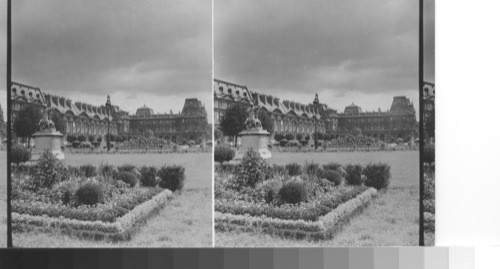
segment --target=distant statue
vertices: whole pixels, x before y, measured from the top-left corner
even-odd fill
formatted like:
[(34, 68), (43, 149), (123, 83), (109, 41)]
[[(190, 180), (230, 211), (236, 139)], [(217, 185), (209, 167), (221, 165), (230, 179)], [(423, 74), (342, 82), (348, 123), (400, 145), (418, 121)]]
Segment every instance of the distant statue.
[(251, 109), (249, 113), (249, 117), (246, 119), (245, 124), (247, 130), (256, 129), (262, 129), (262, 125), (260, 121), (255, 115), (258, 108), (259, 107), (255, 107)]
[(38, 125), (40, 131), (42, 132), (51, 131), (55, 131), (55, 126), (54, 122), (49, 119), (50, 111), (50, 109), (45, 109), (43, 113), (42, 118), (39, 122)]

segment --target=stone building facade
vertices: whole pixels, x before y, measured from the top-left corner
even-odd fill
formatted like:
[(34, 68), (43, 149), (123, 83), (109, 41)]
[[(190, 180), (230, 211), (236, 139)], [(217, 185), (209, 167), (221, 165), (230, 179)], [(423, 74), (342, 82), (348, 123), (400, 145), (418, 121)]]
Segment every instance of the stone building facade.
[(184, 140), (197, 140), (209, 138), (211, 133), (207, 133), (208, 126), (206, 110), (201, 101), (195, 98), (188, 98), (185, 101), (182, 111), (176, 114), (171, 113), (155, 114), (153, 110), (145, 105), (137, 110), (135, 115), (130, 116), (130, 133), (136, 135), (144, 135), (148, 130), (152, 131), (155, 136), (167, 138), (177, 142), (181, 142)]
[(12, 109), (11, 120), (14, 122), (19, 112), (27, 106), (33, 106), (41, 111), (44, 109), (50, 109), (52, 113), (57, 113), (61, 115), (66, 128), (66, 134), (81, 134), (99, 136), (104, 136), (107, 134), (108, 120), (110, 133), (115, 135), (119, 134), (136, 135), (144, 134), (148, 130), (152, 130), (155, 136), (165, 136), (177, 138), (186, 139), (190, 138), (197, 139), (205, 136), (207, 127), (207, 115), (204, 107), (199, 100), (192, 98), (186, 99), (183, 112), (176, 114), (154, 114), (152, 109), (145, 106), (138, 109), (135, 115), (129, 115), (129, 113), (120, 109), (119, 106), (114, 105), (109, 109), (104, 105), (97, 106), (79, 102), (74, 102), (70, 99), (43, 92), (38, 88), (19, 83), (13, 82), (10, 89), (11, 93)]
[(274, 131), (271, 135), (278, 133), (290, 133), (294, 135), (300, 134), (305, 135), (314, 133), (316, 127), (318, 132), (330, 134), (335, 137), (351, 134), (354, 130), (359, 128), (363, 135), (373, 137), (389, 143), (400, 138), (407, 141), (418, 136), (418, 125), (415, 110), (411, 101), (404, 96), (395, 96), (390, 110), (374, 112), (363, 112), (361, 108), (353, 104), (345, 107), (344, 112), (339, 113), (324, 103), (320, 103), (317, 94), (313, 102), (307, 104), (281, 99), (277, 97), (250, 91), (244, 86), (220, 80), (214, 79), (213, 89), (215, 106), (214, 110), (215, 116), (215, 128), (219, 128), (220, 120), (228, 108), (237, 103), (249, 107), (255, 106), (268, 113), (274, 124)]
[(364, 136), (376, 138), (388, 142), (392, 142), (400, 138), (407, 141), (418, 136), (418, 124), (416, 120), (416, 113), (412, 102), (404, 96), (395, 96), (393, 100), (390, 110), (383, 112), (380, 110), (372, 112), (363, 112), (361, 108), (353, 103), (345, 108), (343, 113), (339, 113), (339, 124), (338, 135), (344, 135), (352, 133), (355, 129), (359, 129)]

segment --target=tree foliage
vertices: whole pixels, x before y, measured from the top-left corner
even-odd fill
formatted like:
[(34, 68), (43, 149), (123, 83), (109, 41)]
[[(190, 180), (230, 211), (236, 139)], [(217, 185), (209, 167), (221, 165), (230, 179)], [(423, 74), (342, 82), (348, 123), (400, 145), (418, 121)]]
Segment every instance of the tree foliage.
[(33, 134), (38, 131), (38, 124), (42, 116), (39, 110), (32, 106), (27, 106), (27, 107), (19, 111), (18, 115), (13, 124), (14, 131), (18, 137), (28, 138), (28, 144), (29, 146), (30, 139)]
[(223, 132), (219, 129), (215, 129), (214, 132), (214, 136), (216, 140), (221, 139), (223, 136)]
[(66, 134), (66, 125), (64, 122), (62, 114), (58, 113), (52, 113), (51, 118), (51, 119), (53, 122), (57, 131), (59, 131), (62, 135)]
[(270, 133), (273, 133), (274, 131), (274, 126), (273, 122), (271, 118), (267, 112), (263, 110), (259, 110), (257, 114), (257, 116), (262, 125), (262, 128)]
[(435, 116), (433, 112), (429, 117), (425, 117), (424, 124), (424, 130), (427, 137), (435, 137)]
[(220, 125), (223, 133), (227, 136), (231, 136), (235, 137), (235, 143), (237, 135), (245, 129), (245, 122), (249, 114), (247, 110), (244, 106), (237, 104), (227, 109), (221, 120)]

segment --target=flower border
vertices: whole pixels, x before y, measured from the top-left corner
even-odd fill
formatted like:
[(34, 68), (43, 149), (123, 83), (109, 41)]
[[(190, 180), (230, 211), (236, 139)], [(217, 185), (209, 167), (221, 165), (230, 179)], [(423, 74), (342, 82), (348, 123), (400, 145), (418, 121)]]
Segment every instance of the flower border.
[(129, 240), (132, 234), (138, 230), (137, 225), (161, 209), (172, 196), (172, 192), (166, 188), (165, 190), (154, 196), (150, 199), (138, 205), (124, 215), (118, 218), (115, 222), (89, 221), (78, 220), (61, 217), (49, 217), (45, 215), (37, 216), (12, 212), (12, 218), (13, 230), (23, 231), (28, 230), (34, 230), (48, 232), (58, 229), (65, 233), (81, 237), (98, 239)]
[(294, 220), (288, 220), (276, 218), (251, 216), (247, 214), (243, 215), (237, 215), (228, 213), (214, 212), (215, 229), (218, 231), (230, 231), (234, 230), (253, 231), (259, 231), (286, 237), (302, 238), (307, 237), (311, 237), (317, 239), (323, 239), (330, 238), (336, 230), (340, 228), (340, 224), (345, 221), (351, 216), (365, 207), (377, 193), (377, 189), (369, 188), (354, 198), (340, 205), (329, 213), (321, 217), (316, 221)]

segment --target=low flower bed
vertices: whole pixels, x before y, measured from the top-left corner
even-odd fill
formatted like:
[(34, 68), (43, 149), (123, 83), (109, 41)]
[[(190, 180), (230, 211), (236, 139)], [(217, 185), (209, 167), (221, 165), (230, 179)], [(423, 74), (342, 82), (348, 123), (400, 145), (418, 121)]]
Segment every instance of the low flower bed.
[(172, 196), (172, 192), (168, 190), (163, 190), (148, 200), (138, 205), (125, 214), (109, 222), (98, 220), (91, 221), (68, 218), (60, 216), (35, 215), (19, 213), (13, 210), (12, 215), (12, 225), (14, 231), (52, 231), (56, 229), (64, 233), (89, 239), (102, 240), (129, 240), (134, 232), (138, 229), (141, 222), (146, 220), (151, 215), (159, 211)]
[(368, 188), (364, 186), (344, 186), (342, 187), (336, 188), (321, 195), (316, 196), (314, 200), (297, 205), (289, 204), (285, 204), (277, 206), (263, 202), (264, 201), (255, 202), (239, 200), (219, 199), (215, 201), (215, 211), (223, 213), (228, 213), (238, 215), (263, 216), (288, 220), (294, 220), (317, 221), (321, 216), (325, 215), (342, 204), (354, 198)]
[(255, 231), (296, 238), (311, 237), (317, 239), (329, 238), (354, 214), (362, 210), (377, 193), (377, 190), (387, 188), (390, 183), (390, 167), (385, 164), (350, 165), (344, 166), (337, 163), (330, 163), (323, 165), (315, 163), (298, 164), (294, 163), (283, 166), (277, 165), (270, 165), (251, 150), (245, 154), (240, 164), (222, 164), (216, 167), (215, 172), (214, 192), (215, 200), (215, 230), (220, 231), (230, 231), (234, 230)]
[(79, 167), (67, 166), (50, 154), (46, 151), (34, 165), (27, 167), (16, 167), (13, 171), (12, 197), (11, 201), (13, 230), (19, 232), (34, 230), (44, 232), (60, 232), (90, 239), (128, 240), (131, 236), (149, 216), (158, 212), (172, 196), (172, 192), (182, 190), (185, 179), (184, 168), (180, 166), (146, 167), (137, 168), (133, 165), (124, 165), (117, 167), (105, 164), (95, 167), (91, 165), (83, 165)]
[(246, 231), (259, 231), (286, 237), (322, 239), (330, 238), (334, 233), (341, 226), (342, 222), (347, 220), (352, 215), (363, 208), (378, 192), (373, 188), (369, 188), (352, 199), (338, 206), (327, 214), (323, 215), (314, 221), (299, 219), (294, 220), (278, 218), (274, 218), (265, 216), (252, 216), (248, 214), (243, 215), (239, 214), (223, 213), (216, 211), (214, 216), (215, 218), (215, 226), (216, 230), (221, 231), (243, 230)]
[(35, 216), (60, 217), (71, 219), (86, 221), (92, 221), (113, 222), (118, 218), (124, 215), (138, 205), (149, 200), (162, 191), (160, 188), (135, 188), (123, 194), (115, 197), (109, 203), (99, 204), (95, 206), (91, 206), (83, 205), (78, 207), (74, 207), (60, 202), (56, 203), (37, 201), (33, 199), (21, 200), (12, 200), (12, 211), (17, 213)]

